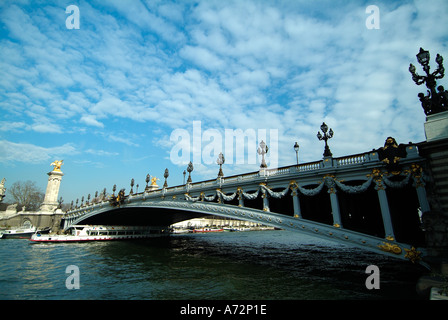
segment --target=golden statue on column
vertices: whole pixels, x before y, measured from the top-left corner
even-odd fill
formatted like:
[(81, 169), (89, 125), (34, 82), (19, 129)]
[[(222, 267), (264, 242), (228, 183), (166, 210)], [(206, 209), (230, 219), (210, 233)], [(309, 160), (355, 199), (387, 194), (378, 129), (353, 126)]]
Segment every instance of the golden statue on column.
[(49, 165), (51, 166), (55, 166), (54, 167), (53, 171), (60, 172), (62, 171), (60, 169), (63, 164), (63, 160), (57, 160), (53, 162)]

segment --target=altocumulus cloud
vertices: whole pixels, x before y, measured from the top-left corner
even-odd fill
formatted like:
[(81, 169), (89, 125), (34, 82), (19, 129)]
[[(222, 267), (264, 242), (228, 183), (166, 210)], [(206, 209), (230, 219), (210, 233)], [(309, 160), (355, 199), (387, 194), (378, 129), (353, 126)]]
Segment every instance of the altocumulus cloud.
[[(54, 134), (64, 138), (68, 143), (53, 149), (70, 150), (75, 145), (82, 145), (84, 150), (91, 150), (100, 143), (105, 156), (133, 148), (136, 158), (142, 158), (147, 151), (159, 146), (168, 155), (173, 144), (168, 141), (171, 132), (178, 128), (191, 128), (193, 120), (201, 121), (204, 128), (229, 129), (277, 129), (279, 138), (279, 165), (294, 163), (295, 157), (292, 146), (296, 140), (301, 144), (301, 161), (312, 161), (322, 157), (322, 146), (315, 136), (323, 120), (336, 132), (331, 145), (334, 156), (366, 151), (381, 146), (386, 136), (391, 135), (401, 142), (423, 140), (424, 115), (420, 108), (417, 96), (419, 90), (412, 81), (407, 69), (421, 46), (434, 53), (446, 54), (447, 33), (444, 28), (432, 28), (433, 21), (448, 21), (448, 3), (444, 1), (377, 1), (381, 19), (380, 30), (368, 30), (365, 26), (367, 1), (213, 1), (184, 2), (123, 1), (112, 1), (80, 1), (81, 26), (79, 30), (66, 30), (65, 25), (65, 1), (54, 1), (41, 5), (3, 1), (0, 5), (0, 22), (3, 28), (0, 44), (4, 53), (0, 66), (0, 105), (4, 127), (1, 131), (2, 149), (14, 151), (20, 144), (12, 141), (29, 141), (27, 149), (35, 149), (42, 159), (54, 154), (54, 150), (31, 145), (37, 140), (26, 138), (30, 134)], [(158, 128), (150, 139), (136, 132), (144, 124), (148, 128)], [(29, 162), (37, 161), (39, 157), (30, 155)], [(13, 157), (4, 156), (2, 162)], [(86, 157), (93, 155), (83, 151)]]
[(0, 140), (0, 163), (14, 163), (18, 162), (37, 163), (41, 163), (44, 161), (53, 160), (53, 158), (59, 158), (64, 156), (77, 154), (78, 152), (75, 147), (71, 144), (65, 144), (61, 146), (56, 147), (52, 147), (46, 148), (26, 143), (15, 143), (3, 140)]

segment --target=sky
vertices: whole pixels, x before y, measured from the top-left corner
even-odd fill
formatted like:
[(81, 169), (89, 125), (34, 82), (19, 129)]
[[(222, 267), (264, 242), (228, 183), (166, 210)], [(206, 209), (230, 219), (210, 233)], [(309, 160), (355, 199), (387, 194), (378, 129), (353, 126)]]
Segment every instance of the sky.
[[(420, 47), (430, 51), (432, 71), (436, 68), (435, 57), (437, 53), (448, 58), (448, 1), (329, 1), (317, 0), (161, 1), (151, 0), (51, 1), (1, 0), (0, 6), (0, 178), (6, 178), (6, 189), (17, 181), (33, 180), (44, 192), (53, 160), (64, 160), (62, 181), (59, 194), (66, 203), (105, 189), (110, 193), (114, 184), (129, 191), (131, 178), (143, 190), (147, 174), (158, 177), (162, 186), (164, 169), (169, 168), (168, 185), (182, 185), (187, 162), (193, 160), (192, 180), (198, 181), (216, 178), (219, 168), (215, 160), (221, 150), (226, 157), (222, 170), (226, 176), (259, 170), (260, 161), (256, 150), (261, 139), (268, 143), (269, 167), (293, 165), (297, 162), (293, 143), (299, 142), (299, 163), (321, 160), (325, 144), (316, 137), (323, 121), (334, 130), (334, 135), (328, 142), (334, 157), (366, 152), (383, 146), (386, 138), (391, 135), (400, 143), (425, 141), (424, 116), (417, 94), (427, 89), (414, 83), (408, 70), (410, 62), (415, 65), (419, 74), (424, 72), (415, 59)], [(243, 139), (244, 157), (237, 160), (237, 150), (241, 145), (225, 132), (256, 134), (255, 146), (249, 138)]]

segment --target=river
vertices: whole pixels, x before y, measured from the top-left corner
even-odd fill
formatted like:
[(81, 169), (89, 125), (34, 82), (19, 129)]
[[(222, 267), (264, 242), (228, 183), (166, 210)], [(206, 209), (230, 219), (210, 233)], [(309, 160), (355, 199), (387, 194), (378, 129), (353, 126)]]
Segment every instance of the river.
[[(173, 235), (169, 237), (145, 240), (78, 243), (32, 243), (25, 239), (0, 240), (0, 300), (72, 300), (85, 299), (108, 300), (120, 299), (171, 300), (310, 300), (421, 299), (416, 293), (415, 288), (418, 278), (426, 272), (424, 268), (411, 263), (292, 232), (276, 230), (270, 231), (229, 232), (220, 233)], [(370, 264), (379, 267), (380, 289), (367, 289), (365, 283), (368, 276), (366, 269)], [(67, 288), (76, 283), (74, 279), (78, 274), (79, 288)], [(74, 266), (80, 273), (70, 272), (69, 266)]]

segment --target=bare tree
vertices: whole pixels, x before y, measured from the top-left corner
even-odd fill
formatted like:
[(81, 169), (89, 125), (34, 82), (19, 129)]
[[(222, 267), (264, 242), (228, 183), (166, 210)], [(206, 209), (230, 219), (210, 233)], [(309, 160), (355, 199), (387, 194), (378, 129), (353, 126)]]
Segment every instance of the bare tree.
[(45, 194), (35, 185), (35, 182), (29, 180), (25, 182), (19, 181), (12, 184), (7, 193), (7, 197), (12, 200), (13, 203), (18, 203), (19, 206), (25, 206), (27, 211), (34, 211), (38, 210), (44, 199)]

